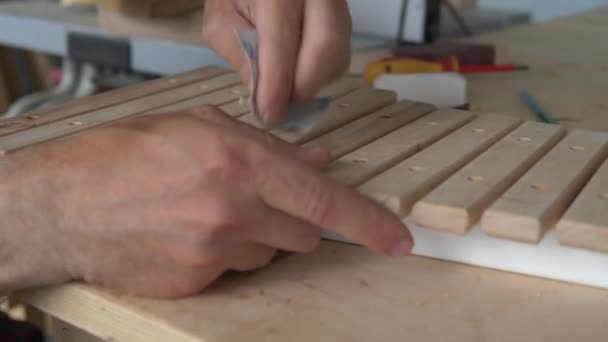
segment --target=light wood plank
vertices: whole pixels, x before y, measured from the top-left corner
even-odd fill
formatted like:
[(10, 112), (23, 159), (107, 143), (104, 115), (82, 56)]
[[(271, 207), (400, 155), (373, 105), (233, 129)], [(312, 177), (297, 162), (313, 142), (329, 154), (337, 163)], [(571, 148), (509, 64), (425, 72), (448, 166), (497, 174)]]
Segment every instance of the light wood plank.
[[(608, 297), (604, 289), (580, 286), (528, 276), (414, 256), (403, 258), (391, 258), (346, 244), (324, 241), (314, 253), (289, 255), (258, 271), (223, 277), (213, 286), (199, 295), (178, 300), (157, 300), (133, 297), (96, 288), (73, 284), (39, 290), (23, 294), (23, 299), (66, 321), (108, 341), (147, 342), (204, 342), (279, 341), (300, 342), (323, 341), (381, 341), (468, 342), (543, 341), (560, 342), (608, 340), (608, 331), (605, 326), (608, 309)], [(436, 322), (441, 322), (442, 329), (436, 329)]]
[(47, 334), (51, 341), (66, 342), (102, 342), (107, 340), (92, 335), (87, 332), (76, 327), (61, 320), (57, 319), (51, 319), (50, 325), (50, 329), (49, 334)]
[(360, 88), (366, 88), (370, 86), (361, 78), (355, 77), (344, 77), (333, 82), (321, 88), (321, 89), (318, 95), (320, 97), (328, 97), (334, 99), (343, 96), (356, 90)]
[[(333, 100), (346, 95), (362, 87), (368, 87), (363, 79), (350, 77), (344, 77), (323, 87), (319, 93), (318, 97), (327, 97)], [(260, 121), (253, 113), (249, 112), (241, 116), (240, 120), (257, 128), (263, 129), (265, 127)]]
[(482, 115), (467, 125), (419, 153), (395, 166), (360, 186), (360, 191), (374, 199), (396, 213), (403, 216), (408, 214), (415, 202), (448, 177), (466, 164), (520, 124), (520, 119), (497, 115)]
[(308, 143), (304, 146), (324, 146), (330, 151), (332, 159), (336, 159), (397, 129), (433, 111), (435, 107), (431, 105), (406, 101), (401, 101), (391, 106), (387, 107), (347, 124), (339, 128), (319, 137)]
[(331, 103), (326, 111), (312, 130), (302, 133), (286, 131), (272, 131), (276, 136), (290, 143), (304, 143), (324, 134), (345, 124), (393, 103), (396, 101), (396, 96), (393, 92), (368, 88), (362, 88), (337, 99)]
[(129, 117), (163, 106), (196, 96), (234, 85), (240, 82), (236, 74), (228, 74), (176, 88), (151, 96), (142, 97), (119, 105), (92, 111), (57, 121), (41, 126), (33, 127), (26, 131), (19, 132), (0, 138), (0, 151), (5, 154), (33, 144), (39, 143), (72, 134), (101, 125)]
[(472, 112), (444, 109), (432, 113), (381, 138), (339, 158), (330, 164), (327, 174), (331, 177), (349, 185), (358, 185), (381, 173), (405, 159), (420, 151), (473, 120), (477, 116)]
[(213, 67), (208, 67), (197, 70), (187, 72), (174, 76), (161, 78), (145, 82), (124, 88), (101, 93), (97, 95), (74, 100), (66, 104), (31, 113), (29, 115), (27, 119), (14, 119), (5, 121), (0, 128), (0, 136), (11, 134), (28, 128), (33, 126), (37, 126), (84, 113), (102, 109), (127, 103), (136, 99), (148, 96), (153, 96), (172, 89), (185, 86), (193, 83), (202, 84), (201, 81), (212, 79), (230, 72), (228, 69)]
[(483, 215), (481, 221), (482, 229), (490, 236), (532, 243), (538, 243), (547, 229), (553, 226), (608, 153), (608, 134), (585, 131), (573, 131), (545, 156), (528, 172), (495, 202)]
[(556, 234), (560, 243), (564, 245), (583, 248), (608, 253), (608, 161), (605, 161), (588, 183), (569, 208), (556, 226)]
[(228, 114), (233, 117), (240, 117), (246, 114), (250, 111), (248, 98), (239, 98), (239, 99), (226, 104), (220, 106), (220, 109)]
[(480, 218), (484, 210), (486, 209), (536, 162), (552, 148), (565, 134), (565, 129), (561, 126), (545, 124), (536, 122), (526, 122), (520, 126), (450, 178), (422, 199), (416, 203), (412, 211), (412, 217), (415, 222), (424, 227), (461, 234), (466, 233)]
[[(247, 87), (240, 85), (232, 87), (218, 90), (211, 93), (189, 99), (158, 108), (150, 111), (145, 112), (142, 114), (150, 114), (172, 112), (188, 109), (204, 105), (219, 106), (225, 105), (237, 101), (240, 103), (242, 100), (247, 101), (248, 93)], [(233, 117), (239, 113), (226, 112)]]
[(266, 129), (263, 124), (254, 113), (253, 113), (249, 111), (245, 114), (240, 116), (239, 120), (256, 128), (261, 129)]
[[(201, 340), (186, 332), (181, 331), (146, 314), (142, 314), (142, 310), (135, 310), (131, 307), (124, 306), (117, 302), (106, 301), (108, 294), (94, 293), (93, 288), (78, 284), (69, 284), (64, 286), (48, 287), (45, 294), (38, 291), (31, 291), (27, 296), (27, 302), (46, 312), (51, 312), (53, 319), (57, 319), (86, 331), (88, 335), (107, 341), (136, 341), (163, 342), (168, 341), (191, 342), (201, 342)], [(168, 304), (172, 301), (163, 301)]]

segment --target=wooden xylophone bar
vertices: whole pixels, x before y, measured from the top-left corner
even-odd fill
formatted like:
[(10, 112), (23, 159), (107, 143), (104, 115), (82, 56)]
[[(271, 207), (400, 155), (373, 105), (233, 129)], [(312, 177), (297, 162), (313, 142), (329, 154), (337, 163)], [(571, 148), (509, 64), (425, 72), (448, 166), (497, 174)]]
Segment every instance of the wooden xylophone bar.
[[(608, 134), (588, 131), (567, 131), (561, 126), (525, 121), (512, 117), (446, 109), (438, 110), (430, 105), (405, 101), (396, 102), (394, 93), (365, 87), (361, 80), (345, 78), (323, 89), (321, 94), (333, 100), (320, 123), (309, 133), (272, 132), (286, 141), (309, 146), (322, 145), (330, 149), (333, 161), (327, 172), (328, 176), (352, 186), (400, 215), (410, 227), (416, 241), (414, 254), (590, 285), (608, 288), (608, 245)], [(0, 121), (0, 150), (5, 154), (129, 117), (175, 111), (205, 104), (218, 106), (229, 115), (257, 127), (258, 121), (248, 110), (247, 89), (241, 85), (237, 75), (226, 70), (212, 67), (155, 80), (76, 101), (59, 107), (47, 109), (16, 119)], [(328, 231), (326, 237), (346, 241)]]

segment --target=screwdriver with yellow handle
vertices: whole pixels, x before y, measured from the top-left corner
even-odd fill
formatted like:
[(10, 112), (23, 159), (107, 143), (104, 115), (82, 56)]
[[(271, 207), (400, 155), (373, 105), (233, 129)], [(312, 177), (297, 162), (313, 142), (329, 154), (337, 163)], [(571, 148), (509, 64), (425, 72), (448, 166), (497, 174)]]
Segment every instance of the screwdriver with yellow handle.
[(364, 78), (371, 86), (377, 78), (384, 74), (430, 73), (444, 72), (465, 73), (502, 72), (521, 70), (527, 70), (527, 66), (513, 65), (461, 65), (456, 57), (450, 56), (439, 61), (433, 62), (412, 58), (396, 57), (383, 59), (367, 64), (364, 71)]

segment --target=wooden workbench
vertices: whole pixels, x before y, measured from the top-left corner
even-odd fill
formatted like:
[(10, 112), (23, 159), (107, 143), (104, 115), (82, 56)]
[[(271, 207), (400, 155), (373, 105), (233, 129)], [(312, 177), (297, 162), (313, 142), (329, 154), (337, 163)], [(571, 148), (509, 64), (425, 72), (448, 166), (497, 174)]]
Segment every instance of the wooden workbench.
[[(96, 336), (113, 341), (197, 341), (214, 342), (237, 341), (381, 341), (395, 340), (430, 341), (606, 341), (608, 337), (608, 291), (416, 257), (393, 259), (379, 256), (358, 247), (325, 241), (314, 254), (287, 256), (259, 272), (226, 276), (214, 286), (197, 297), (174, 301), (162, 301), (128, 297), (83, 285), (73, 284), (23, 293), (20, 298), (31, 305)], [(512, 59), (531, 66), (532, 70), (524, 73), (481, 75), (470, 78), (471, 107), (480, 111), (532, 117), (519, 101), (518, 92), (523, 86), (533, 92), (552, 114), (564, 120), (568, 126), (608, 131), (608, 63), (605, 56), (608, 51), (608, 7), (581, 15), (548, 23), (515, 28), (475, 39), (495, 43), (507, 48)], [(68, 341), (82, 340), (82, 332), (64, 324), (58, 333)]]
[[(529, 90), (549, 113), (560, 119), (565, 126), (572, 127), (608, 131), (608, 109), (605, 91), (608, 87), (608, 40), (604, 37), (608, 31), (608, 7), (604, 7), (589, 12), (540, 24), (522, 25), (498, 32), (476, 36), (472, 41), (494, 44), (498, 48), (500, 62), (511, 62), (531, 66), (529, 71), (511, 73), (468, 75), (469, 95), (471, 110), (487, 113), (496, 113), (513, 115), (528, 119), (535, 119), (532, 113), (520, 102), (519, 94), (522, 88)], [(354, 56), (350, 71), (356, 74), (361, 73), (365, 64), (372, 60), (388, 56), (388, 51), (384, 49), (367, 49)]]
[(485, 112), (495, 112), (533, 118), (529, 110), (524, 107), (519, 99), (519, 91), (523, 88), (530, 90), (550, 113), (560, 119), (566, 126), (596, 130), (608, 131), (608, 100), (605, 93), (608, 88), (608, 41), (605, 36), (608, 31), (608, 6), (597, 10), (539, 25), (520, 27), (495, 34), (478, 37), (478, 41), (491, 42), (507, 48), (509, 56), (516, 61), (531, 66), (531, 70), (526, 72), (505, 74), (497, 76), (481, 75), (471, 77), (470, 92), (473, 108)]

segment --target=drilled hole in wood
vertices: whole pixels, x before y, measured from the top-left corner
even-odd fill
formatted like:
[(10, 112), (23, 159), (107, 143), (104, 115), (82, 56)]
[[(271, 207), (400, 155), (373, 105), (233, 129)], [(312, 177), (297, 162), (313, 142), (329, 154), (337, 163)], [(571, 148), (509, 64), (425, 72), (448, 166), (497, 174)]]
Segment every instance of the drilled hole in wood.
[(342, 103), (338, 104), (338, 107), (341, 108), (346, 108), (350, 107), (350, 104), (346, 103)]
[(468, 177), (468, 180), (474, 183), (478, 183), (483, 181), (484, 179), (484, 177), (483, 176), (479, 176), (476, 175)]
[(538, 183), (536, 184), (531, 185), (531, 188), (535, 190), (540, 192), (544, 192), (549, 191), (549, 187), (546, 184)]
[(74, 121), (67, 123), (71, 126), (78, 126), (82, 125), (82, 122), (77, 121)]
[(528, 137), (520, 137), (518, 140), (522, 142), (528, 142), (532, 141), (532, 139)]
[(357, 164), (364, 164), (368, 162), (367, 160), (363, 159), (354, 159), (353, 158), (352, 163)]
[(606, 200), (608, 200), (608, 191), (607, 193), (603, 193), (599, 195), (600, 198)]
[(421, 172), (425, 170), (425, 168), (421, 166), (412, 166), (408, 168), (410, 170), (408, 171), (415, 172)]
[(575, 151), (584, 151), (585, 149), (584, 147), (580, 146), (572, 146), (571, 145), (570, 150)]
[(394, 117), (390, 115), (384, 115), (382, 116), (381, 117), (381, 118), (386, 119), (391, 119)]
[(430, 122), (426, 125), (431, 126), (436, 126), (441, 125), (437, 122)]
[(478, 133), (485, 133), (486, 131), (486, 129), (480, 128), (476, 128), (478, 129), (474, 129), (473, 132)]

